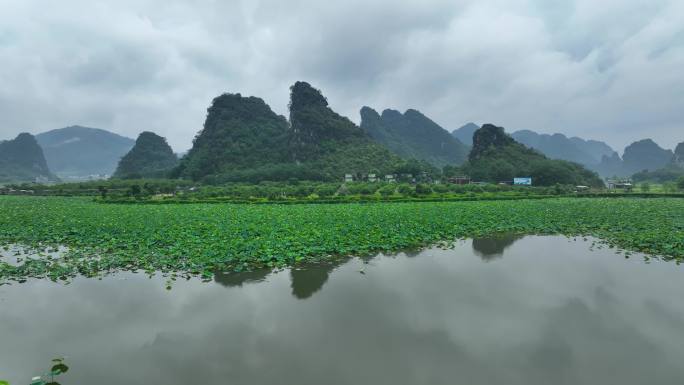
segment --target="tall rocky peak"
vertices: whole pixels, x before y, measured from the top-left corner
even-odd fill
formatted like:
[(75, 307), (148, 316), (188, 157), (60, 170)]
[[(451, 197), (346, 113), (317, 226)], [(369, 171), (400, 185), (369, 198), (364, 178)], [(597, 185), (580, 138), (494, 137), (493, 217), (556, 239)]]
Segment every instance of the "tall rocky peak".
[(610, 177), (617, 176), (625, 176), (623, 164), (622, 160), (617, 152), (613, 152), (610, 156), (604, 155), (600, 163), (595, 168), (597, 172), (604, 176)]
[(515, 140), (505, 133), (504, 128), (496, 126), (492, 124), (486, 124), (474, 132), (473, 139), (473, 146), (469, 156), (471, 160), (476, 159), (486, 152), (493, 149), (504, 147), (508, 145), (515, 144)]
[(290, 122), (292, 133), (292, 143), (296, 160), (300, 161), (313, 159), (321, 153), (322, 149), (333, 142), (349, 142), (365, 137), (365, 133), (347, 118), (336, 113), (328, 107), (328, 102), (320, 91), (305, 82), (297, 82), (291, 88), (290, 115)]
[(390, 127), (385, 126), (385, 113), (381, 116), (377, 111), (370, 107), (365, 106), (360, 110), (361, 122), (360, 127), (372, 138), (376, 141), (381, 143), (390, 140), (393, 135)]
[(645, 139), (633, 143), (626, 147), (623, 157), (625, 171), (630, 174), (644, 170), (656, 170), (661, 168), (670, 163), (673, 158), (674, 154), (671, 150), (667, 150), (662, 148), (651, 139)]
[(408, 109), (403, 115), (404, 120), (408, 123), (409, 126), (419, 128), (420, 131), (427, 132), (433, 132), (438, 133), (443, 136), (443, 134), (449, 134), (448, 132), (432, 120), (423, 114), (419, 111), (414, 109)]
[(240, 94), (231, 94), (227, 93), (214, 98), (208, 110), (203, 129), (195, 137), (192, 148), (182, 160), (174, 175), (196, 179), (209, 175), (240, 168), (255, 167), (271, 162), (283, 162), (288, 152), (285, 148), (288, 142), (289, 130), (286, 118), (275, 113), (262, 99), (255, 97), (245, 97)]
[(673, 162), (677, 165), (681, 167), (684, 167), (684, 142), (678, 144), (676, 148), (674, 153)]
[(15, 139), (7, 141), (0, 142), (0, 180), (9, 181), (34, 181), (37, 179), (54, 180), (56, 179), (49, 169), (42, 150), (38, 143), (33, 135), (26, 133), (21, 133)]
[(19, 166), (34, 168), (40, 170), (47, 170), (48, 168), (41, 148), (33, 135), (26, 133), (20, 133), (14, 140), (3, 142), (3, 146), (1, 147), (3, 159), (11, 159)]
[(376, 121), (381, 119), (380, 115), (377, 111), (370, 107), (366, 106), (363, 106), (360, 112), (362, 122), (365, 121)]
[(134, 146), (131, 152), (145, 151), (154, 152), (158, 155), (174, 155), (172, 148), (168, 144), (165, 138), (158, 135), (152, 132), (146, 131), (141, 133), (138, 137)]
[(262, 99), (255, 97), (244, 97), (240, 94), (227, 94), (216, 97), (209, 108), (203, 130), (194, 138), (194, 146), (210, 146), (217, 147), (221, 145), (231, 145), (227, 142), (234, 141), (246, 135), (250, 136), (263, 134), (270, 135), (284, 135), (287, 130), (287, 123), (285, 118), (274, 113), (271, 109)]
[(291, 92), (290, 109), (299, 110), (304, 108), (315, 107), (324, 108), (328, 107), (328, 101), (322, 94), (320, 90), (316, 89), (306, 82), (298, 81), (291, 87)]
[(178, 160), (165, 138), (151, 132), (144, 132), (139, 135), (134, 146), (129, 153), (122, 158), (113, 177), (120, 178), (163, 177), (177, 165)]
[(381, 117), (382, 119), (390, 123), (398, 122), (402, 122), (405, 120), (406, 116), (399, 111), (392, 109), (386, 109), (382, 112)]

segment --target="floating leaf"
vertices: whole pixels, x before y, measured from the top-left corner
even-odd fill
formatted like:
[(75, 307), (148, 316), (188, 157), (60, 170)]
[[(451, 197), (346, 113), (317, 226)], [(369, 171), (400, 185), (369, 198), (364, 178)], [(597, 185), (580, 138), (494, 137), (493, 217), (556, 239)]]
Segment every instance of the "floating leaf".
[(69, 370), (69, 367), (66, 365), (62, 363), (60, 363), (55, 365), (54, 365), (51, 370), (51, 374), (54, 375), (59, 375), (65, 373)]

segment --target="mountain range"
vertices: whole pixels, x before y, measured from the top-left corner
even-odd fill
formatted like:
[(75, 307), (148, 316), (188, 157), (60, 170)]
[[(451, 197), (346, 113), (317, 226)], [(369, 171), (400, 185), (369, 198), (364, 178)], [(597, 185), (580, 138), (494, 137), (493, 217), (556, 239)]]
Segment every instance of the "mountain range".
[[(217, 182), (300, 179), (323, 180), (337, 179), (346, 174), (416, 173), (446, 166), (458, 166), (466, 162), (473, 146), (473, 139), (480, 127), (474, 123), (469, 123), (450, 133), (419, 111), (412, 109), (403, 112), (387, 109), (380, 113), (369, 107), (362, 107), (360, 126), (333, 111), (320, 91), (305, 82), (298, 82), (292, 86), (288, 118), (276, 114), (262, 99), (234, 94), (223, 94), (214, 99), (208, 111), (204, 127), (195, 138), (192, 149), (183, 156), (171, 175), (195, 180), (206, 179)], [(69, 180), (114, 174), (118, 177), (147, 176), (161, 176), (179, 161), (163, 138), (148, 132), (141, 134), (137, 141), (101, 129), (78, 126), (71, 126), (28, 137), (24, 133), (14, 140), (2, 142), (0, 154), (0, 174), (4, 180), (32, 181), (36, 178), (54, 180), (56, 176)], [(663, 149), (650, 139), (634, 142), (625, 149), (622, 157), (604, 142), (556, 134), (543, 134), (521, 129), (508, 135), (518, 144), (526, 146), (551, 159), (559, 159), (581, 164), (605, 177), (617, 176), (626, 177), (637, 173), (652, 172), (668, 168), (668, 172), (684, 167), (684, 142), (674, 151)], [(18, 147), (27, 149), (25, 159), (12, 149)], [(43, 151), (40, 155), (31, 143), (32, 138)]]
[(398, 155), (406, 159), (420, 159), (440, 168), (446, 165), (460, 165), (467, 159), (469, 148), (443, 128), (415, 109), (410, 109), (403, 113), (389, 109), (384, 110), (381, 115), (369, 107), (362, 107), (361, 112), (361, 128), (372, 138), (377, 142), (385, 146)]
[[(509, 135), (521, 144), (538, 151), (550, 158), (565, 160), (581, 164), (605, 177), (628, 177), (638, 172), (646, 170), (652, 171), (662, 169), (672, 162), (675, 155), (671, 150), (663, 149), (651, 139), (646, 139), (635, 142), (626, 147), (622, 156), (607, 144), (603, 142), (594, 140), (587, 140), (577, 137), (568, 137), (562, 134), (542, 134), (529, 130), (518, 130)], [(472, 145), (472, 136), (478, 126), (473, 123), (469, 123), (464, 126), (452, 131), (452, 135), (468, 145)], [(684, 165), (684, 156), (677, 158)], [(684, 153), (684, 147), (679, 151)]]
[(243, 96), (239, 94), (224, 94), (215, 98), (209, 108), (204, 127), (197, 135), (189, 152), (185, 155), (172, 175), (180, 177), (213, 182), (279, 180), (338, 180), (346, 174), (357, 175), (367, 173), (385, 174), (419, 168), (423, 165), (407, 162), (370, 138), (363, 130), (348, 119), (334, 112), (321, 92), (305, 82), (297, 82), (290, 89), (289, 119), (278, 115), (260, 98)]
[[(587, 140), (577, 137), (568, 137), (562, 134), (542, 134), (529, 130), (521, 130), (510, 133), (510, 136), (520, 143), (528, 147), (538, 150), (549, 158), (565, 160), (585, 165), (591, 167), (600, 163), (604, 156), (610, 156), (615, 152), (610, 146), (603, 142), (592, 140)], [(472, 138), (473, 134), (479, 127), (473, 123), (469, 123), (464, 126), (456, 130), (452, 131), (452, 135), (472, 147)]]

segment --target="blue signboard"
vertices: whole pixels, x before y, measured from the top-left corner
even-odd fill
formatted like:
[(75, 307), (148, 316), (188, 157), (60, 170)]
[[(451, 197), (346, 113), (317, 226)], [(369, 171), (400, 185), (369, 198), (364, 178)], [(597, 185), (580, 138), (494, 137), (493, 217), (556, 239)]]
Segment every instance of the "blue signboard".
[(524, 177), (526, 178), (514, 178), (514, 185), (518, 185), (531, 186), (532, 184), (532, 178), (528, 177)]

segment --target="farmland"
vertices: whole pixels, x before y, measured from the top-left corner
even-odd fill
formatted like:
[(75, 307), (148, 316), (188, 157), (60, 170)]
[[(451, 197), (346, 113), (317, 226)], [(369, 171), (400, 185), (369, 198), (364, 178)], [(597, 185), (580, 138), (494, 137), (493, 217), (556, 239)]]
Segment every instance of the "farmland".
[[(394, 251), (445, 242), (445, 246), (455, 239), (482, 236), (498, 233), (585, 235), (600, 238), (608, 245), (629, 251), (638, 251), (678, 262), (684, 259), (684, 200), (659, 198), (563, 198), (538, 200), (471, 202), (384, 203), (320, 205), (290, 205), (183, 204), (149, 205), (99, 204), (85, 198), (28, 197), (0, 196), (0, 246), (18, 245), (38, 253), (17, 263), (0, 262), (0, 282), (23, 281), (30, 278), (66, 280), (78, 275), (93, 277), (122, 270), (167, 273), (171, 278), (197, 276), (208, 280), (216, 270), (246, 270), (262, 267), (282, 267), (327, 260), (334, 257)], [(70, 251), (57, 257), (45, 252), (62, 246)]]

